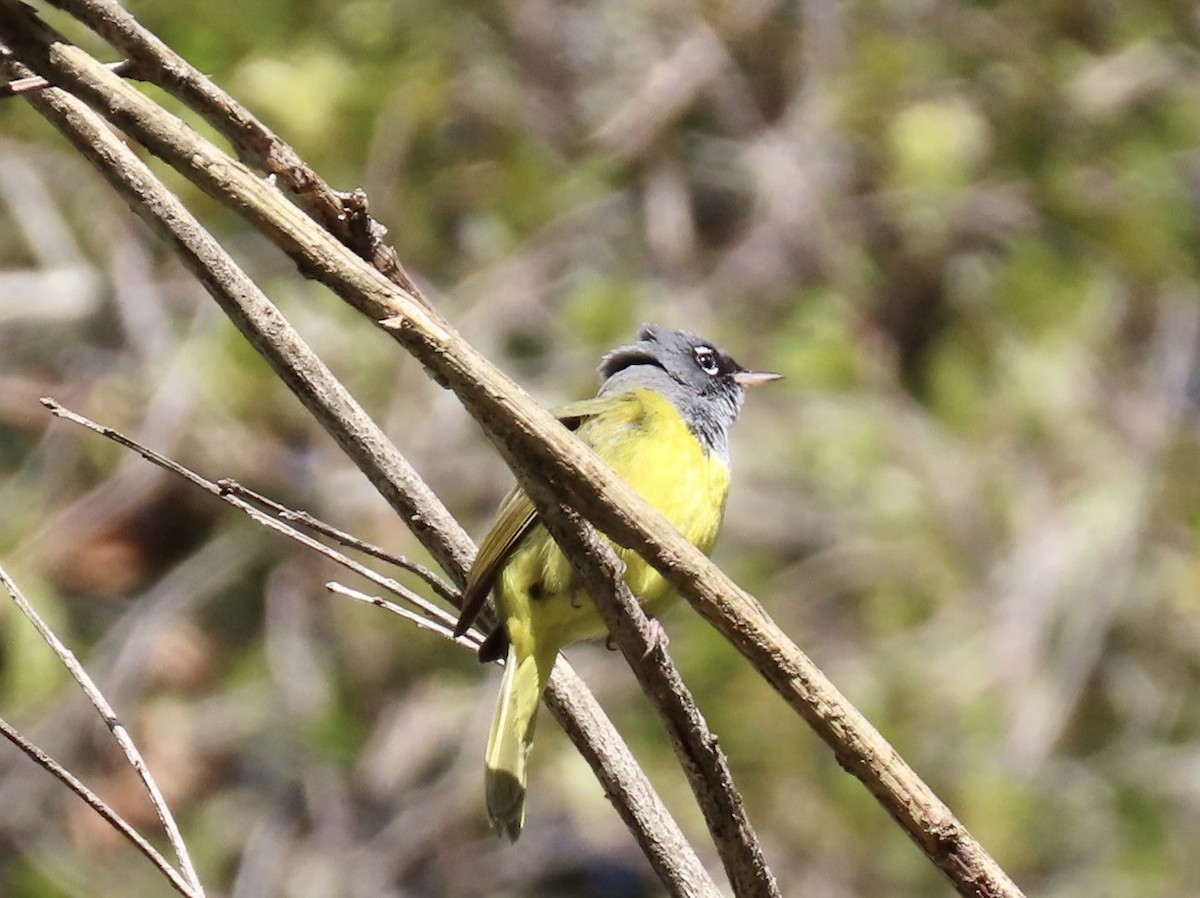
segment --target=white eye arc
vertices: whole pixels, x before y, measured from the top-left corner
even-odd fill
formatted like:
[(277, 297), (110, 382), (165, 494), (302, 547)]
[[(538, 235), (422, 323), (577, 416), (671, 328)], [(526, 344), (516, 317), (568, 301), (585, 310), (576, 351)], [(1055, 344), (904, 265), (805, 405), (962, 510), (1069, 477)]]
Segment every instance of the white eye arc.
[(709, 346), (699, 346), (694, 349), (695, 359), (700, 368), (706, 373), (714, 376), (719, 373), (719, 365), (714, 351)]

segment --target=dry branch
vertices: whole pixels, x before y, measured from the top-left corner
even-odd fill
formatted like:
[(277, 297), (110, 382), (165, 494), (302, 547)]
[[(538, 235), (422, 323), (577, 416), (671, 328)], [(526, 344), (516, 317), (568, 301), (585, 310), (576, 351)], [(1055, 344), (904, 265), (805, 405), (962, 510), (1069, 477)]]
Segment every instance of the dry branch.
[[(777, 896), (778, 891), (732, 778), (727, 760), (666, 653), (655, 664), (637, 663), (638, 676), (664, 724), (701, 808), (737, 896)], [(64, 5), (81, 14), (106, 38), (118, 30), (123, 36), (117, 43), (149, 77), (190, 103), (229, 138), (255, 151), (250, 155), (264, 164), (269, 156), (261, 151), (263, 147), (281, 145), (292, 160), (287, 169), (294, 174), (301, 161), (247, 112), (138, 25), (126, 12), (110, 3), (76, 3), (68, 1)], [(585, 562), (584, 576), (598, 594), (622, 595), (621, 605), (636, 610), (636, 604), (618, 577), (610, 575), (615, 560), (611, 557)], [(634, 629), (624, 628), (612, 632), (629, 660), (646, 658), (645, 646), (634, 638)], [(579, 546), (590, 545), (611, 556), (595, 539), (579, 541), (564, 533), (561, 539)], [(314, 357), (305, 361), (305, 368), (317, 368), (321, 364)], [(284, 363), (273, 361), (276, 371), (287, 371)], [(315, 173), (304, 176), (304, 184), (312, 184)], [(253, 285), (248, 282), (240, 289), (252, 293)], [(255, 138), (246, 144), (247, 126)], [(114, 18), (122, 19), (124, 26), (113, 25)], [(548, 511), (552, 523), (558, 512)], [(310, 399), (305, 404), (311, 409), (315, 403)]]
[[(255, 522), (322, 554), (351, 571), (385, 588), (404, 599), (425, 620), (453, 628), (455, 617), (396, 581), (378, 574), (369, 568), (326, 546), (286, 521), (286, 517), (276, 511), (266, 512), (228, 487), (228, 481), (212, 481), (179, 463), (145, 446), (110, 427), (98, 423), (63, 406), (55, 400), (47, 397), (40, 401), (55, 416), (86, 428), (138, 454), (148, 462), (185, 480), (192, 485), (222, 499), (247, 515)], [(478, 648), (478, 640), (463, 639), (462, 644), (469, 648)]]
[(102, 718), (144, 787), (180, 864), (180, 872), (171, 866), (140, 834), (68, 771), (23, 737), (6, 722), (0, 721), (0, 732), (38, 764), (57, 778), (101, 815), (160, 869), (176, 889), (190, 898), (204, 898), (204, 891), (178, 827), (162, 794), (137, 747), (107, 700), (73, 654), (41, 618), (5, 570), (0, 567), (0, 579), (16, 606), (63, 663)]
[(32, 760), (61, 782), (94, 810), (132, 844), (160, 870), (176, 890), (189, 898), (199, 898), (200, 893), (195, 892), (190, 885), (143, 836), (68, 770), (27, 739), (8, 722), (0, 717), (0, 733)]
[[(172, 246), (240, 329), (392, 504), (397, 508), (417, 536), (452, 577), (461, 582), (475, 550), (467, 536), (415, 472), (261, 292), (110, 129), (77, 100), (59, 91), (45, 91), (29, 98), (100, 171), (143, 219)], [(676, 895), (716, 895), (716, 886), (586, 686), (566, 663), (558, 664), (546, 699), (553, 713), (588, 762), (664, 884)], [(296, 212), (276, 191), (271, 192), (278, 203)]]
[(460, 601), (460, 593), (448, 584), (431, 569), (404, 556), (395, 555), (380, 547), (365, 541), (314, 517), (309, 513), (288, 508), (261, 494), (249, 489), (233, 480), (222, 479), (218, 484), (222, 491), (238, 495), (269, 511), (280, 519), (328, 537), (342, 545), (378, 559), (416, 575), (437, 595), (457, 608)]
[(338, 295), (385, 328), (425, 366), (451, 388), (522, 477), (551, 489), (616, 541), (641, 553), (744, 655), (833, 750), (840, 764), (860, 779), (963, 895), (1016, 896), (1022, 893), (950, 811), (754, 600), (692, 546), (592, 453), (409, 292), (397, 287), (294, 209), (278, 201), (278, 193), (119, 79), (78, 49), (54, 40), (13, 0), (1, 0), (0, 33), (25, 64), (84, 99), (215, 198), (229, 206), (288, 253), (304, 273), (330, 286)]

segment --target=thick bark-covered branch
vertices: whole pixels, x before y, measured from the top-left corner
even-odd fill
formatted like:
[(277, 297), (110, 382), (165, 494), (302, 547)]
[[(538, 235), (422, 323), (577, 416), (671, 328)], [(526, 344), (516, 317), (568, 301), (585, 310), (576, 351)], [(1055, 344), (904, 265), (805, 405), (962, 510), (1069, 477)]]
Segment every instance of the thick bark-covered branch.
[(164, 120), (154, 103), (109, 73), (83, 52), (40, 35), (13, 0), (1, 0), (0, 28), (19, 56), (40, 74), (69, 88), (221, 202), (234, 209), (294, 258), (303, 272), (327, 284), (344, 299), (390, 331), (401, 344), (452, 389), (501, 450), (511, 466), (555, 491), (617, 542), (641, 552), (745, 656), (833, 750), (840, 764), (860, 779), (963, 895), (1016, 896), (1022, 893), (934, 793), (765, 612), (763, 608), (690, 544), (590, 451), (410, 293), (397, 287), (302, 215), (275, 201), (275, 191), (178, 121)]

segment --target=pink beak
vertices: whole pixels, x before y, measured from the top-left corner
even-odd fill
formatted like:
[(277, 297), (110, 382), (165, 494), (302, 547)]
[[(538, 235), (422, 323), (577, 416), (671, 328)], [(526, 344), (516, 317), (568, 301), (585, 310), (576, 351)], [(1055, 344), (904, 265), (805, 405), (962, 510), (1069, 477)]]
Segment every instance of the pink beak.
[(755, 387), (782, 379), (783, 375), (778, 373), (765, 371), (741, 371), (733, 374), (732, 377), (735, 382), (746, 388)]

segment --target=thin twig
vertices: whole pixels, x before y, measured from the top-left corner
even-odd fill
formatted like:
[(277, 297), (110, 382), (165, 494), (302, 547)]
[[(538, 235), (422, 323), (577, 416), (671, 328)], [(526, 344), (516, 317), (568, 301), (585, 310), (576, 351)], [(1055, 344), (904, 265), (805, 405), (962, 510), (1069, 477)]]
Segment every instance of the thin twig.
[[(429, 620), (453, 627), (455, 617), (397, 581), (382, 575), (327, 546), (309, 535), (267, 513), (224, 488), (221, 482), (208, 479), (191, 469), (149, 448), (113, 429), (66, 408), (52, 398), (43, 397), (40, 402), (55, 416), (84, 427), (138, 454), (151, 463), (186, 480), (193, 485), (221, 499), (242, 511), (257, 523), (298, 542), (401, 597)], [(463, 645), (476, 648), (478, 641), (464, 640)]]
[(94, 810), (129, 841), (161, 871), (176, 890), (189, 898), (202, 898), (202, 893), (195, 890), (163, 856), (135, 829), (69, 771), (38, 747), (29, 741), (5, 720), (0, 717), (0, 733), (36, 763), (60, 781)]
[(449, 584), (428, 567), (401, 555), (396, 555), (321, 520), (307, 512), (291, 509), (231, 479), (223, 478), (217, 482), (222, 490), (241, 496), (253, 502), (276, 515), (279, 519), (299, 525), (334, 540), (345, 547), (356, 550), (414, 574), (424, 581), (435, 593), (455, 607), (460, 606), (461, 593)]
[(157, 784), (127, 730), (117, 717), (110, 704), (73, 654), (44, 622), (4, 569), (0, 566), (0, 578), (15, 604), (63, 663), (101, 716), (146, 790), (151, 802), (178, 859), (182, 876), (196, 895), (202, 898), (204, 891), (178, 827)]
[(325, 587), (329, 592), (386, 610), (414, 624), (419, 628), (432, 632), (452, 641), (460, 641), (469, 648), (478, 648), (478, 638), (473, 634), (469, 633), (457, 640), (453, 635), (453, 623), (447, 624), (433, 621), (385, 599), (360, 592), (335, 581), (326, 582)]

